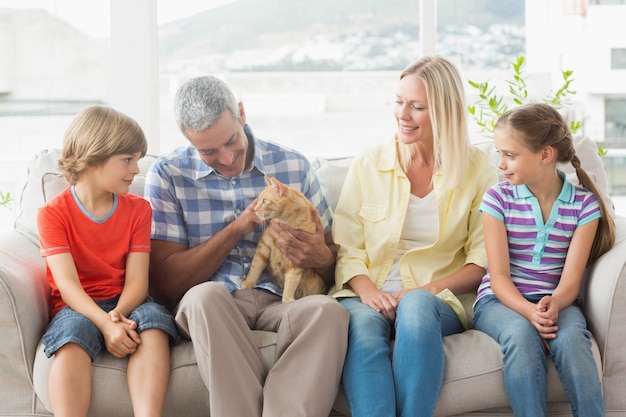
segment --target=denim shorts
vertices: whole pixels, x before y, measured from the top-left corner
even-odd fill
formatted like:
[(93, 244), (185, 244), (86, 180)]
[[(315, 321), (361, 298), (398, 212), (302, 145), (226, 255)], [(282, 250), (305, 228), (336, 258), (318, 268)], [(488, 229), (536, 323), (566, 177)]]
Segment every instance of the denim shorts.
[[(68, 343), (77, 343), (90, 355), (92, 362), (102, 349), (106, 349), (104, 338), (98, 328), (85, 316), (66, 306), (54, 316), (43, 336), (44, 351), (47, 357), (54, 355), (58, 349)], [(178, 334), (173, 316), (163, 307), (153, 301), (150, 296), (145, 301), (131, 312), (128, 318), (138, 323), (136, 330), (139, 334), (144, 330), (156, 328), (166, 332), (170, 337), (170, 344), (176, 343), (178, 339)], [(95, 301), (98, 306), (107, 312), (115, 308), (120, 296), (112, 299)]]

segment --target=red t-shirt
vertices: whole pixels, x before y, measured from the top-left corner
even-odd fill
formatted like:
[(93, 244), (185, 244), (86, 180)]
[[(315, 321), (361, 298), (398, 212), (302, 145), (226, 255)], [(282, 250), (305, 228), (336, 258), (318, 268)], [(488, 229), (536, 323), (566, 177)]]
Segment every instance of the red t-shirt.
[[(110, 212), (103, 219), (96, 219), (84, 210), (79, 200), (74, 198), (69, 187), (39, 209), (37, 218), (40, 237), (41, 257), (62, 253), (71, 253), (77, 270), (79, 279), (87, 294), (95, 300), (109, 299), (121, 294), (124, 284), (127, 254), (131, 252), (150, 252), (151, 208), (148, 202), (141, 197), (131, 194), (116, 195), (114, 205)], [(65, 304), (62, 299), (49, 268), (47, 267), (47, 278), (51, 288), (50, 317), (54, 316)]]

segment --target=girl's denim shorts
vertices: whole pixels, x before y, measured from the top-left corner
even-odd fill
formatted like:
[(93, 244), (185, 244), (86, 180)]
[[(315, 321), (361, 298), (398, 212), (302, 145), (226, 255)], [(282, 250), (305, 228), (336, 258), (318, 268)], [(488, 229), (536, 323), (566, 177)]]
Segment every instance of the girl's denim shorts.
[[(90, 355), (92, 362), (102, 349), (106, 349), (103, 335), (91, 320), (81, 314), (66, 306), (53, 317), (43, 337), (44, 351), (48, 358), (54, 355), (58, 349), (68, 343), (77, 343)], [(139, 334), (144, 330), (156, 328), (166, 332), (170, 337), (170, 344), (178, 342), (178, 334), (173, 316), (163, 307), (153, 301), (150, 296), (143, 303), (133, 310), (128, 318), (138, 323), (136, 330)], [(120, 296), (112, 299), (95, 301), (98, 306), (107, 312), (115, 308)]]

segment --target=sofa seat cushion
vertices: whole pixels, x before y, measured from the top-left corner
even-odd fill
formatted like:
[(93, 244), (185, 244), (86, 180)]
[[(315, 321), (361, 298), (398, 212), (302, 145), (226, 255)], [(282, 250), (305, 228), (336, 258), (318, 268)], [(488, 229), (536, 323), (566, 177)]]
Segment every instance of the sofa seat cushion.
[[(209, 395), (199, 373), (192, 343), (187, 340), (183, 340), (171, 348), (170, 378), (165, 405), (164, 414), (179, 417), (193, 417), (206, 414), (209, 409)], [(90, 411), (90, 415), (125, 417), (132, 417), (132, 406), (128, 390), (126, 373), (128, 362), (128, 358), (121, 360), (114, 357), (107, 352), (101, 352), (92, 365), (92, 397), (90, 406), (91, 410), (97, 410), (97, 414)], [(43, 350), (43, 344), (40, 342), (36, 353), (33, 374), (35, 392), (47, 409), (51, 411), (50, 397), (48, 391), (48, 382), (52, 358), (47, 358)], [(264, 365), (267, 371), (275, 361), (276, 349), (276, 333), (264, 331), (254, 331), (253, 334)]]
[[(508, 407), (509, 403), (504, 387), (502, 355), (500, 345), (493, 339), (487, 335), (476, 330), (469, 330), (462, 333), (449, 336), (444, 338), (444, 348), (446, 360), (446, 367), (444, 379), (435, 415), (440, 416), (452, 415), (470, 411), (503, 407)], [(553, 363), (549, 360), (548, 377), (548, 402), (568, 402), (567, 396)], [(598, 344), (593, 340), (593, 352), (598, 369), (602, 369)]]
[[(446, 364), (444, 379), (434, 416), (448, 416), (489, 409), (493, 409), (494, 416), (501, 412), (507, 415), (511, 413), (507, 396), (504, 388), (502, 354), (498, 343), (487, 335), (476, 330), (469, 330), (459, 334), (444, 337), (444, 348)], [(549, 360), (548, 377), (548, 401), (550, 410), (569, 409), (569, 402), (563, 386), (553, 363)], [(349, 409), (342, 394), (335, 404), (335, 410), (349, 416)], [(592, 339), (592, 347), (597, 366), (601, 369), (600, 355), (597, 343)]]

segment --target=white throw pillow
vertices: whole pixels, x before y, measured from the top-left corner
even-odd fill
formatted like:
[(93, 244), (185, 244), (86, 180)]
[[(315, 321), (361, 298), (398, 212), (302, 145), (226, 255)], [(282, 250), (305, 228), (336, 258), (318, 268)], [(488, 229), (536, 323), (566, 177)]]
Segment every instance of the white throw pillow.
[(352, 157), (346, 157), (344, 158), (326, 159), (322, 158), (318, 158), (312, 161), (313, 166), (321, 183), (323, 193), (330, 207), (334, 210), (336, 206), (345, 178), (348, 170), (354, 158)]

